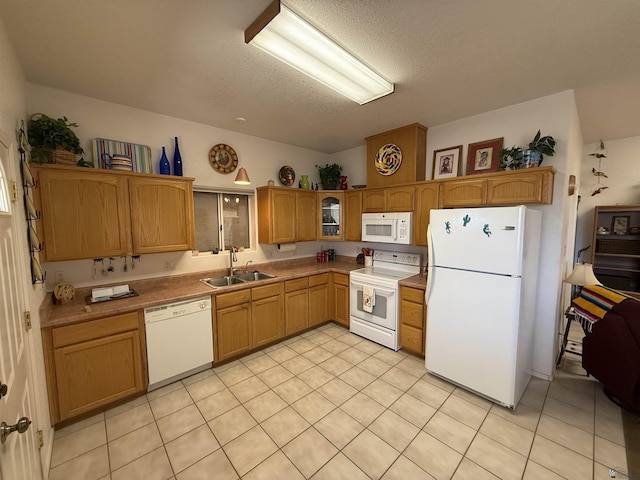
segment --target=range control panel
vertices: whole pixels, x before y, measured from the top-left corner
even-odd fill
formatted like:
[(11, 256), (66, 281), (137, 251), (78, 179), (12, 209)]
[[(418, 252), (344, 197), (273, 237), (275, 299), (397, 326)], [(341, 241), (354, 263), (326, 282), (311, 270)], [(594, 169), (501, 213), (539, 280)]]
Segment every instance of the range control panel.
[(421, 267), (421, 254), (411, 253), (403, 253), (388, 251), (376, 250), (373, 256), (375, 261), (390, 262), (406, 265)]

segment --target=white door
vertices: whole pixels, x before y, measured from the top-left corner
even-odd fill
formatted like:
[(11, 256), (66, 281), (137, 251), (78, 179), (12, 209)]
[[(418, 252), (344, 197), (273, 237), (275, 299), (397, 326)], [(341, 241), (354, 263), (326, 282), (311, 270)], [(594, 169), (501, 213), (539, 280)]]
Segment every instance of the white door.
[(470, 208), (433, 210), (430, 215), (431, 256), (428, 261), (431, 265), (518, 276), (522, 271), (523, 242), (524, 236), (525, 206), (517, 207)]
[[(1, 388), (2, 397), (0, 401), (0, 425), (6, 424), (5, 428), (0, 428), (0, 436), (12, 426), (17, 425), (21, 417), (35, 420), (34, 396), (30, 374), (30, 356), (28, 336), (23, 324), (23, 313), (25, 309), (24, 274), (20, 265), (19, 248), (26, 248), (26, 244), (20, 245), (17, 229), (17, 216), (22, 211), (19, 207), (21, 199), (11, 202), (11, 185), (17, 178), (10, 167), (11, 161), (8, 136), (0, 131), (0, 383), (6, 386)], [(0, 445), (0, 479), (4, 480), (23, 479), (28, 480), (42, 478), (35, 438), (35, 425), (31, 424), (23, 434), (16, 431), (11, 432)], [(22, 419), (21, 425), (25, 426), (27, 421)]]

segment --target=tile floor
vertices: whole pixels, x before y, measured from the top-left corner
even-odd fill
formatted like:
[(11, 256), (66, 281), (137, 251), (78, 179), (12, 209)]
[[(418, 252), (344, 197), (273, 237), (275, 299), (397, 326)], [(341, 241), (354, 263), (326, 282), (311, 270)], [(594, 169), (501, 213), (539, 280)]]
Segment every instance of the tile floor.
[(55, 432), (50, 480), (215, 479), (411, 479), (606, 479), (611, 467), (626, 472), (626, 460), (620, 410), (604, 396), (599, 385), (581, 371), (578, 357), (569, 354), (553, 383), (533, 378), (516, 411), (504, 409), (428, 374), (421, 359), (380, 347), (331, 323), (234, 362), (179, 381), (120, 406)]

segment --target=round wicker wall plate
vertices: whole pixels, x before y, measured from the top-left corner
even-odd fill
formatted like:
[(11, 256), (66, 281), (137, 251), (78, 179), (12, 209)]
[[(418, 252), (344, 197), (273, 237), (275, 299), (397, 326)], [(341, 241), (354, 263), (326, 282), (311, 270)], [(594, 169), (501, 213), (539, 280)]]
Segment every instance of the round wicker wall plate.
[(220, 173), (227, 174), (233, 172), (236, 168), (238, 164), (238, 156), (233, 148), (225, 144), (217, 144), (210, 149), (209, 154), (209, 161), (212, 167)]
[(375, 162), (375, 167), (378, 173), (382, 175), (387, 176), (394, 174), (400, 167), (402, 160), (402, 153), (400, 147), (394, 144), (386, 144), (379, 149), (376, 155)]

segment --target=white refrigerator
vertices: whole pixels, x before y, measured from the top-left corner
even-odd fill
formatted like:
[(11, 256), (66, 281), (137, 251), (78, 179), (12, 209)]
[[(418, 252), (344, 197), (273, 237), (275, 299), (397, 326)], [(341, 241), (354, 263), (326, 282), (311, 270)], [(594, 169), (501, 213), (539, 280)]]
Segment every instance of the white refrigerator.
[(468, 208), (431, 210), (428, 234), (429, 265), (425, 299), (427, 307), (426, 368), (432, 373), (506, 407), (515, 408), (530, 379), (532, 357), (541, 221), (540, 212), (522, 206), (512, 207)]

